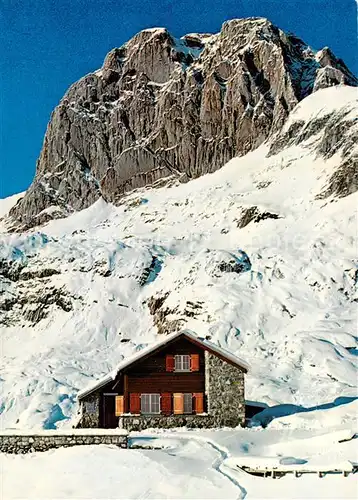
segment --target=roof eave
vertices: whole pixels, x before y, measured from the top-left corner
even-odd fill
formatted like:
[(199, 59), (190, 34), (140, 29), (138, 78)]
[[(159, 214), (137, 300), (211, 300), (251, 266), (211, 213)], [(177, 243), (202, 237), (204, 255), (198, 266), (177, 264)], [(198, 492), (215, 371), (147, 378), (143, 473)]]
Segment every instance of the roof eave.
[(100, 382), (94, 387), (92, 387), (86, 390), (80, 391), (77, 395), (77, 399), (80, 400), (84, 398), (90, 394), (101, 388), (111, 381), (113, 381), (113, 377), (112, 376), (108, 376)]

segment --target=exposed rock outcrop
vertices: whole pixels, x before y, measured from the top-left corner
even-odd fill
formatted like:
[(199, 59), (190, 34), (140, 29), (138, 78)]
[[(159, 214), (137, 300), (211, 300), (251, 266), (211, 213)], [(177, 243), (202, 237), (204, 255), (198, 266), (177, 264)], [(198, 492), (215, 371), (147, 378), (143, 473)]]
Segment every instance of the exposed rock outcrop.
[(238, 228), (243, 228), (252, 222), (258, 223), (263, 220), (270, 219), (277, 219), (281, 218), (279, 214), (273, 213), (266, 211), (261, 212), (256, 205), (251, 207), (246, 208), (237, 223)]
[(23, 324), (23, 322), (28, 322), (35, 324), (48, 316), (53, 308), (59, 308), (66, 312), (71, 311), (73, 307), (72, 302), (73, 297), (68, 292), (65, 287), (57, 287), (44, 280), (36, 279), (24, 278), (26, 281), (15, 288), (10, 287), (8, 282), (2, 281), (3, 289), (0, 294), (0, 325), (9, 326)]
[(284, 33), (263, 17), (227, 21), (218, 35), (192, 34), (176, 40), (165, 28), (143, 30), (122, 47), (113, 49), (106, 57), (102, 69), (86, 76), (72, 85), (51, 116), (33, 183), (26, 194), (10, 212), (17, 225), (31, 227), (51, 218), (59, 217), (89, 206), (101, 195), (107, 200), (117, 203), (127, 191), (156, 183), (164, 178), (184, 181), (218, 169), (233, 156), (245, 154), (281, 128), (290, 111), (300, 100), (317, 89), (341, 83), (356, 85), (357, 81), (347, 67), (326, 48), (316, 54), (297, 37)]
[(178, 314), (179, 310), (177, 306), (175, 309), (168, 307), (165, 303), (165, 301), (169, 295), (167, 292), (164, 296), (155, 297), (151, 297), (148, 301), (148, 307), (150, 312), (153, 317), (153, 321), (156, 327), (159, 334), (168, 334), (175, 331), (179, 331), (185, 324), (184, 314)]

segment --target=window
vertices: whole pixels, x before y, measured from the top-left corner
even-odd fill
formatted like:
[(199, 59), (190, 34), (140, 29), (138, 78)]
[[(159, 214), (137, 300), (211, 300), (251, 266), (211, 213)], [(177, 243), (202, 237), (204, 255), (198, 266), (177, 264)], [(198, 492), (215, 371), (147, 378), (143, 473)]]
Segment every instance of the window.
[(184, 393), (183, 396), (183, 413), (186, 414), (191, 414), (193, 409), (192, 404), (192, 394), (190, 393)]
[(96, 402), (94, 401), (86, 401), (84, 405), (85, 407), (86, 413), (87, 413), (91, 414), (96, 413)]
[(176, 355), (175, 358), (175, 371), (188, 372), (190, 371), (190, 355)]
[(190, 393), (174, 393), (173, 396), (173, 406), (174, 414), (192, 414), (193, 410), (193, 395)]
[(160, 414), (160, 394), (142, 394), (141, 397), (141, 413), (146, 414)]

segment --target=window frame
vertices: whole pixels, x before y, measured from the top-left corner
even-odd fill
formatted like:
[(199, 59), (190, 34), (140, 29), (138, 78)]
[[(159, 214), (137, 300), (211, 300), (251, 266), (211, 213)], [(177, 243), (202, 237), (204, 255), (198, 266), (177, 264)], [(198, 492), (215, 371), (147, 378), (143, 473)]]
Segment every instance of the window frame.
[[(193, 393), (183, 393), (183, 414), (192, 414), (193, 412)], [(189, 410), (186, 406), (188, 405), (188, 401), (190, 401), (190, 405), (189, 403), (190, 408)]]
[[(141, 393), (140, 396), (141, 410), (141, 414), (146, 415), (159, 415), (161, 412), (161, 394), (159, 393)], [(148, 411), (146, 411), (143, 407), (147, 404), (148, 406)], [(158, 411), (153, 411), (153, 405), (156, 409), (157, 406)], [(156, 397), (158, 401), (153, 401), (154, 397)]]
[[(179, 372), (183, 373), (192, 371), (191, 370), (191, 355), (187, 354), (178, 354), (174, 356), (174, 372)], [(186, 361), (184, 364), (184, 360)], [(187, 365), (187, 367), (185, 366), (183, 365)]]

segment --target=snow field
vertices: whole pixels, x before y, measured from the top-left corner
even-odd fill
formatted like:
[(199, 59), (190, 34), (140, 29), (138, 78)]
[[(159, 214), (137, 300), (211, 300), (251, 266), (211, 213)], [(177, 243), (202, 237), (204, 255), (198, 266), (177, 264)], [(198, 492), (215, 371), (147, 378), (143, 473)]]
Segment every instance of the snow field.
[[(331, 499), (356, 499), (357, 483), (355, 475), (329, 474), (320, 479), (316, 473), (305, 474), (297, 479), (292, 473), (279, 479), (256, 477), (242, 471), (239, 467), (245, 465), (260, 467), (319, 470), (337, 467), (347, 467), (347, 463), (358, 463), (357, 450), (355, 440), (339, 443), (340, 438), (348, 435), (346, 427), (345, 433), (341, 430), (328, 433), (322, 429), (314, 433), (310, 431), (264, 430), (251, 429), (196, 431), (175, 430), (171, 431), (156, 430), (133, 434), (132, 445), (148, 446), (156, 449), (124, 450), (105, 445), (76, 447), (20, 456), (14, 455), (0, 455), (0, 471), (2, 475), (2, 496), (3, 500), (18, 499), (122, 499), (239, 499), (300, 499), (304, 498)], [(343, 455), (346, 461), (341, 461)]]

